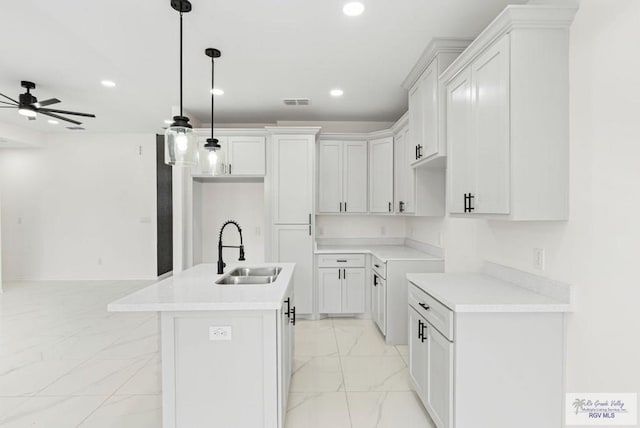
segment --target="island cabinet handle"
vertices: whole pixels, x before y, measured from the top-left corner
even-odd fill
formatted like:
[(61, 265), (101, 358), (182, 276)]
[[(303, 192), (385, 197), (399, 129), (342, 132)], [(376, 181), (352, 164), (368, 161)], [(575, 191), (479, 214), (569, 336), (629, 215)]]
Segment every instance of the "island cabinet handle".
[(296, 310), (295, 305), (291, 310), (292, 317), (291, 318), (291, 324), (295, 326), (296, 322)]
[(419, 304), (423, 309), (428, 310), (430, 309), (430, 305), (429, 307), (427, 304), (420, 302)]
[(285, 314), (288, 318), (291, 318), (291, 312), (290, 301), (290, 297), (286, 299), (285, 302), (287, 306), (287, 308)]
[(373, 265), (377, 268), (380, 268), (380, 265), (376, 264)]
[(373, 278), (374, 278), (374, 280), (373, 285), (376, 286), (377, 286), (377, 280), (378, 278), (375, 274)]

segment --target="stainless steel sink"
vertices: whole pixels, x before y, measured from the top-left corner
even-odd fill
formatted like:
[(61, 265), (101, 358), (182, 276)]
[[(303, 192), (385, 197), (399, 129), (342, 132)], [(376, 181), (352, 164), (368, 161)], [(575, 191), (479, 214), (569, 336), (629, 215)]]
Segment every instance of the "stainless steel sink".
[(277, 267), (240, 267), (242, 268), (237, 268), (230, 272), (229, 276), (242, 277), (251, 277), (262, 276), (277, 277), (283, 268)]
[(214, 282), (217, 284), (224, 285), (264, 285), (272, 283), (276, 280), (277, 276), (226, 276)]

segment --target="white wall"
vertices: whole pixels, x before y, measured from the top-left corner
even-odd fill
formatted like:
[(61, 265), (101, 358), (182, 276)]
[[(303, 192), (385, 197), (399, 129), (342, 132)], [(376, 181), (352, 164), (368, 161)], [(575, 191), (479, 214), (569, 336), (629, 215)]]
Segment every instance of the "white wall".
[[(263, 263), (265, 258), (264, 238), (265, 226), (264, 183), (251, 183), (211, 182), (199, 183), (195, 182), (194, 187), (194, 211), (195, 215), (194, 234), (194, 264), (203, 263), (217, 263), (217, 245), (220, 228), (226, 220), (236, 220), (243, 230), (243, 241), (245, 246), (246, 260), (252, 263)], [(237, 230), (234, 226), (230, 225), (225, 228), (223, 244), (228, 245), (239, 245), (239, 236)], [(223, 258), (226, 263), (231, 263), (237, 261), (239, 252), (236, 248), (223, 249)]]
[(155, 136), (151, 134), (119, 134), (59, 133), (45, 136), (41, 148), (0, 150), (0, 182), (2, 189), (2, 261), (5, 280), (100, 279), (147, 279), (156, 277), (156, 195), (155, 172)]
[(321, 215), (316, 217), (316, 234), (317, 238), (401, 238), (405, 237), (406, 231), (406, 222), (404, 217), (396, 216), (385, 216), (365, 215), (361, 216), (355, 215)]
[[(640, 309), (640, 279), (637, 268), (640, 264), (640, 198), (640, 73), (640, 57), (636, 54), (640, 31), (640, 3), (636, 0), (583, 0), (571, 29), (570, 70), (571, 174), (571, 213), (569, 222), (523, 223), (458, 219), (410, 219), (407, 226), (410, 236), (437, 245), (438, 235), (442, 232), (449, 272), (477, 268), (482, 260), (489, 260), (546, 276), (575, 285), (577, 308), (568, 318), (567, 390), (571, 392), (640, 392)], [(543, 248), (546, 252), (546, 270), (542, 272), (533, 269), (533, 248)]]

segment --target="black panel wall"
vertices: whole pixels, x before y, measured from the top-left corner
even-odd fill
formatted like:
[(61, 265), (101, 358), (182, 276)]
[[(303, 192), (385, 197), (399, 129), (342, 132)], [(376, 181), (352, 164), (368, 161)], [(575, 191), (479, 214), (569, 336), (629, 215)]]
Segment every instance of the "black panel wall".
[(164, 163), (164, 135), (156, 135), (156, 163), (157, 185), (157, 258), (158, 276), (162, 275), (168, 272), (172, 271), (173, 257), (173, 250), (172, 203), (172, 168)]

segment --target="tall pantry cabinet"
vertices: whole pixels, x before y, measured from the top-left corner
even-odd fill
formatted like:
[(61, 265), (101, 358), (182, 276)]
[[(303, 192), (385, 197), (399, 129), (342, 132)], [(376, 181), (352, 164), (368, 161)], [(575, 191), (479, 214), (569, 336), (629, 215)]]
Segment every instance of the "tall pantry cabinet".
[(277, 127), (267, 128), (271, 133), (271, 156), (272, 172), (269, 182), (271, 198), (271, 217), (272, 229), (271, 234), (272, 248), (271, 260), (275, 262), (292, 262), (296, 264), (293, 280), (297, 314), (313, 314), (313, 263), (314, 223), (314, 172), (316, 135), (320, 128)]

